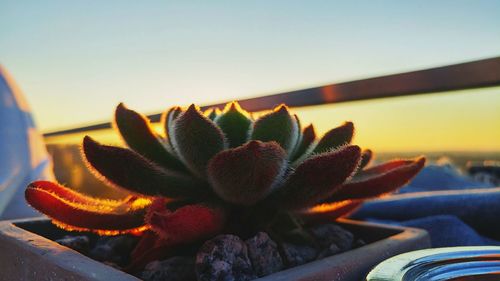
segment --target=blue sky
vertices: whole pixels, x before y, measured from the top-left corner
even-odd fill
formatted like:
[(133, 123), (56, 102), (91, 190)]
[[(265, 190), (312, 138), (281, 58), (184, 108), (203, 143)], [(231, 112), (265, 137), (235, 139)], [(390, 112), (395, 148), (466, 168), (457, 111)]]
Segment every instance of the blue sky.
[(486, 58), (500, 56), (500, 1), (244, 1), (0, 1), (0, 61), (13, 75), (24, 91), (34, 111), (40, 128), (49, 130), (109, 119), (117, 103), (123, 101), (128, 105), (143, 112), (158, 112), (171, 105), (195, 102), (202, 104), (273, 93), (281, 91)]

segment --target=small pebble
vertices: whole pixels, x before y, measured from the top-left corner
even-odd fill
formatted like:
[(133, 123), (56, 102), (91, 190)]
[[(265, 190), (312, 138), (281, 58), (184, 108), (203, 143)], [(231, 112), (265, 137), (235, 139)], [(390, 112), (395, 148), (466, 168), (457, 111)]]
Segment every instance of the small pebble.
[(331, 244), (335, 244), (340, 250), (342, 252), (352, 249), (354, 239), (353, 234), (336, 224), (331, 223), (329, 224), (324, 224), (316, 226), (309, 228), (311, 234), (317, 241), (322, 248), (327, 248), (331, 246)]
[(246, 244), (239, 237), (232, 235), (219, 235), (212, 239), (205, 242), (196, 255), (196, 260), (195, 264), (197, 279), (200, 281), (217, 281), (221, 280), (228, 281), (245, 281), (257, 278), (253, 270), (252, 265), (248, 256), (248, 250)]
[(279, 253), (277, 243), (271, 239), (267, 233), (263, 232), (259, 232), (253, 237), (245, 241), (247, 245), (249, 257), (252, 263), (255, 273), (260, 277), (282, 270), (284, 267), (283, 261)]
[(126, 235), (120, 235), (122, 236), (102, 237), (97, 241), (95, 246), (90, 250), (89, 255), (92, 258), (99, 261), (105, 261), (114, 263), (119, 265), (123, 265), (127, 263), (130, 254), (137, 242), (138, 238), (132, 236)]
[(60, 239), (54, 241), (64, 246), (68, 247), (81, 253), (85, 254), (88, 252), (89, 248), (89, 238), (86, 236), (73, 236), (67, 235)]
[(317, 258), (318, 259), (320, 259), (337, 254), (341, 252), (341, 249), (334, 243), (332, 243), (329, 247), (322, 249), (322, 250), (319, 254)]
[(286, 242), (282, 244), (282, 248), (284, 256), (283, 258), (285, 259), (289, 267), (292, 267), (304, 264), (311, 261), (315, 260), (319, 252), (315, 248), (308, 246), (291, 244)]

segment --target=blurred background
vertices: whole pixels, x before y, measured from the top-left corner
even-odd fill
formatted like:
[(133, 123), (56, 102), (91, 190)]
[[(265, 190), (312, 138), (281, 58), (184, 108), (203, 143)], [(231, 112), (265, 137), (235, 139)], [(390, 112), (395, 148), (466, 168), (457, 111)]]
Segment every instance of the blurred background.
[[(500, 1), (322, 1), (121, 1), (18, 1), (0, 0), (0, 63), (13, 74), (30, 104), (39, 128), (43, 133), (110, 121), (116, 105), (121, 102), (142, 113), (158, 113), (173, 105), (205, 105), (360, 79), (454, 64), (500, 56)], [(463, 168), (469, 161), (500, 160), (500, 86), (427, 95), (341, 103), (293, 109), (307, 123), (314, 122), (320, 134), (346, 120), (354, 121), (357, 131), (355, 143), (374, 149), (381, 158), (397, 156), (408, 157), (424, 154), (435, 160), (443, 157)], [(58, 160), (54, 164), (67, 166), (79, 161), (77, 144), (81, 141), (82, 133), (48, 138), (49, 150)], [(70, 175), (57, 175), (64, 183), (80, 185), (84, 168), (75, 166)], [(119, 139), (110, 129), (84, 133), (109, 143), (118, 143)], [(72, 147), (74, 154), (58, 154), (56, 147)]]

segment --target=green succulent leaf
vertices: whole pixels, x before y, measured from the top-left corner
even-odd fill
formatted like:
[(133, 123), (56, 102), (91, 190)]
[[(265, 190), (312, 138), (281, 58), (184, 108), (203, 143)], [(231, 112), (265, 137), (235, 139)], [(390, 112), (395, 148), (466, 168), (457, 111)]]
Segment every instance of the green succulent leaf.
[(331, 150), (336, 149), (351, 142), (354, 132), (354, 126), (352, 122), (345, 122), (344, 124), (329, 131), (319, 140), (316, 146), (313, 151), (314, 154), (326, 152)]
[(284, 105), (280, 105), (273, 110), (272, 112), (260, 117), (254, 122), (251, 137), (252, 140), (259, 140), (264, 142), (275, 141), (289, 154), (293, 153), (294, 149), (299, 133), (298, 125), (296, 120), (289, 112), (288, 108)]
[(142, 156), (128, 149), (112, 146), (102, 145), (86, 136), (83, 142), (83, 151), (85, 158), (88, 163), (90, 168), (96, 172), (99, 178), (111, 184), (128, 190), (133, 192), (150, 196), (154, 196), (161, 195), (173, 198), (196, 197), (207, 193), (208, 191), (203, 184), (193, 178), (181, 173), (164, 169), (151, 162)]
[(175, 153), (171, 140), (171, 136), (173, 133), (173, 131), (175, 120), (179, 115), (183, 112), (181, 108), (177, 106), (173, 107), (172, 107), (168, 110), (162, 114), (161, 121), (163, 125), (164, 130), (170, 150)]
[(299, 145), (297, 147), (293, 157), (292, 156), (292, 161), (294, 161), (298, 159), (305, 154), (308, 149), (314, 141), (316, 137), (316, 135), (314, 127), (311, 123), (309, 126), (305, 127), (302, 133), (302, 137), (301, 137)]
[(213, 121), (222, 113), (220, 109), (216, 107), (212, 108), (210, 108), (205, 111), (204, 112), (203, 114), (209, 118), (209, 119)]
[(172, 144), (180, 159), (192, 173), (200, 178), (206, 178), (206, 168), (209, 160), (219, 152), (227, 148), (227, 143), (222, 131), (215, 123), (205, 116), (193, 104), (183, 113), (177, 117), (171, 138)]
[(300, 209), (309, 207), (328, 197), (349, 177), (353, 174), (357, 167), (361, 156), (361, 152), (359, 146), (346, 146), (337, 150), (317, 155), (308, 159), (298, 166), (294, 173), (288, 179), (284, 186), (272, 195), (279, 205), (287, 209)]
[(425, 157), (421, 157), (415, 160), (395, 160), (376, 166), (369, 168), (358, 173), (349, 181), (344, 184), (334, 193), (324, 201), (333, 202), (344, 200), (362, 200), (377, 197), (392, 192), (408, 183), (425, 165)]
[(300, 120), (296, 114), (293, 114), (293, 117), (297, 126), (297, 132), (298, 132), (295, 143), (293, 145), (293, 151), (290, 151), (292, 152), (288, 154), (289, 157), (287, 158), (292, 159), (296, 152), (302, 140), (303, 135), (302, 132), (302, 125), (300, 121)]
[(229, 147), (236, 147), (241, 145), (247, 141), (252, 121), (249, 116), (248, 112), (244, 111), (237, 102), (232, 102), (227, 104), (224, 110), (220, 115), (215, 118), (214, 122), (221, 128), (225, 135), (229, 143)]
[(208, 178), (214, 191), (223, 199), (231, 203), (243, 205), (252, 205), (264, 198), (272, 191), (275, 185), (281, 182), (287, 166), (286, 153), (276, 142), (270, 142), (250, 141), (244, 145), (236, 148), (223, 151), (219, 153), (209, 162), (208, 169)]
[(115, 113), (115, 120), (116, 126), (127, 145), (133, 150), (155, 163), (172, 170), (181, 171), (186, 171), (186, 169), (182, 163), (177, 158), (167, 151), (163, 144), (160, 141), (150, 125), (150, 121), (145, 116), (127, 108), (122, 102), (117, 107)]

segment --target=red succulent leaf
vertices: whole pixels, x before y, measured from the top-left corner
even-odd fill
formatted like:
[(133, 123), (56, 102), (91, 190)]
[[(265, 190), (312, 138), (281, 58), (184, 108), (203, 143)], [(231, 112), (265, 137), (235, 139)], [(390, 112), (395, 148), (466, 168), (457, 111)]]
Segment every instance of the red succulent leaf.
[(157, 198), (149, 208), (146, 220), (152, 229), (145, 232), (130, 256), (132, 261), (126, 269), (127, 272), (136, 272), (141, 269), (151, 261), (163, 259), (173, 254), (184, 244), (207, 238), (221, 230), (224, 220), (224, 216), (220, 209), (211, 208), (201, 205), (188, 205), (173, 211), (166, 208), (167, 199)]
[(37, 188), (55, 194), (59, 197), (71, 202), (84, 204), (91, 205), (107, 205), (112, 204), (120, 201), (114, 200), (103, 200), (91, 197), (83, 194), (64, 186), (54, 182), (49, 181), (39, 180), (40, 181), (35, 181), (30, 184), (27, 188)]
[(350, 199), (367, 199), (377, 197), (392, 192), (406, 184), (424, 167), (425, 161), (425, 157), (421, 157), (415, 160), (397, 160), (388, 162), (362, 171), (355, 175), (352, 180), (344, 184), (341, 188), (325, 201), (332, 202)]
[(146, 231), (143, 235), (134, 249), (131, 254), (131, 263), (126, 267), (125, 272), (136, 272), (140, 270), (150, 262), (156, 260), (161, 260), (167, 257), (172, 254), (175, 250), (175, 246), (170, 242), (158, 236), (155, 232), (151, 231)]
[(321, 153), (329, 151), (333, 149), (336, 149), (344, 145), (351, 143), (354, 133), (354, 126), (352, 122), (346, 122), (338, 127), (332, 129), (325, 134), (318, 142), (315, 148), (314, 147), (313, 153)]
[(54, 223), (63, 228), (68, 230), (91, 231), (106, 235), (115, 235), (119, 233), (132, 232), (145, 228), (144, 217), (146, 213), (146, 208), (152, 203), (147, 199), (134, 197), (121, 200), (101, 200), (92, 198), (76, 192), (72, 191), (65, 187), (56, 184), (43, 181), (38, 181), (30, 184), (25, 191), (25, 197), (28, 203), (36, 209), (53, 219)]
[(167, 240), (170, 244), (182, 244), (192, 242), (212, 236), (221, 230), (224, 225), (225, 220), (225, 216), (222, 209), (199, 204), (193, 205), (186, 205), (174, 211), (169, 210), (166, 208), (164, 199), (156, 199), (149, 209), (146, 217), (146, 221), (153, 231), (163, 239)]
[(342, 201), (328, 204), (320, 204), (304, 211), (299, 213), (300, 217), (309, 222), (314, 221), (329, 221), (334, 220), (338, 218), (346, 216), (351, 213), (355, 210), (362, 204), (362, 200), (351, 201), (351, 200)]
[(317, 203), (332, 194), (357, 168), (361, 152), (359, 146), (346, 146), (337, 150), (330, 152), (317, 155), (308, 159), (298, 166), (294, 173), (290, 176), (285, 185), (271, 196), (271, 200), (275, 200), (283, 207), (289, 209), (300, 209), (308, 207)]
[(277, 143), (272, 142), (251, 141), (236, 148), (223, 151), (213, 157), (208, 166), (208, 178), (214, 191), (223, 199), (232, 203), (246, 205), (252, 205), (268, 195), (272, 190), (275, 185), (281, 181), (287, 167), (286, 152)]
[(149, 230), (144, 232), (139, 241), (132, 252), (131, 253), (131, 257), (133, 260), (137, 259), (146, 252), (154, 247), (160, 239), (159, 240), (159, 236), (153, 231)]
[(166, 147), (161, 143), (158, 137), (152, 128), (149, 120), (146, 116), (129, 109), (121, 102), (117, 107), (115, 113), (115, 124), (124, 140), (130, 148), (153, 162), (170, 169), (180, 171), (186, 171), (186, 169), (183, 165), (177, 158), (167, 151)]

